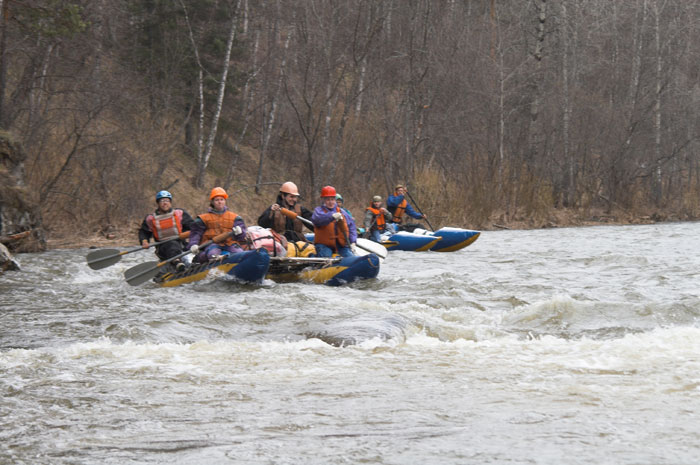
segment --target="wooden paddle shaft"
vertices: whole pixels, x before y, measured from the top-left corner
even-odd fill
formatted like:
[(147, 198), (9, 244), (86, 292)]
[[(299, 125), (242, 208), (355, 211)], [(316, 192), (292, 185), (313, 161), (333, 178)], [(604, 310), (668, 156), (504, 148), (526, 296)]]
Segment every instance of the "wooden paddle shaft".
[(305, 218), (292, 211), (285, 208), (280, 208), (280, 211), (286, 216), (293, 219), (298, 219), (303, 223), (313, 228), (314, 226), (312, 222)]

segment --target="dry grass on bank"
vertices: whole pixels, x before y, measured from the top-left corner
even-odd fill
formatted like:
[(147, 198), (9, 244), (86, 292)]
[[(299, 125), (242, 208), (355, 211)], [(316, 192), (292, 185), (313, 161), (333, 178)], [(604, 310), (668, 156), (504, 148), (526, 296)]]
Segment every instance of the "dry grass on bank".
[[(451, 180), (430, 167), (423, 167), (410, 179), (396, 181), (408, 182), (413, 199), (428, 217), (433, 227), (452, 226), (486, 231), (504, 229), (524, 229), (621, 224), (646, 224), (669, 221), (690, 221), (698, 219), (693, 208), (688, 209), (681, 215), (666, 215), (653, 210), (632, 212), (617, 208), (606, 209), (592, 205), (579, 209), (555, 209), (547, 206), (552, 204), (551, 192), (541, 182), (521, 183), (521, 191), (506, 195), (516, 197), (519, 203), (507, 212), (500, 206), (497, 193), (482, 186), (475, 180), (486, 175), (476, 173), (477, 178), (471, 182), (461, 183)], [(106, 228), (98, 224), (85, 225), (76, 231), (76, 224), (67, 217), (48, 225), (48, 245), (50, 249), (97, 247), (137, 247), (137, 231), (145, 215), (155, 208), (154, 195), (158, 190), (167, 189), (173, 193), (175, 206), (186, 209), (193, 217), (207, 210), (208, 195), (212, 187), (224, 184), (229, 162), (220, 154), (213, 155), (203, 190), (193, 187), (194, 159), (182, 153), (172, 153), (159, 183), (152, 182), (139, 188), (146, 193), (130, 211), (128, 217), (120, 218)], [(279, 184), (288, 180), (296, 182), (304, 194), (308, 190), (298, 180), (301, 174), (279, 169), (264, 178), (258, 195), (254, 188), (258, 163), (256, 151), (244, 148), (236, 164), (236, 172), (229, 190), (229, 207), (243, 218), (248, 225), (255, 224), (260, 213), (275, 200)], [(343, 192), (345, 199), (345, 206), (351, 210), (360, 226), (368, 198), (352, 196), (352, 192)], [(319, 199), (308, 195), (302, 202), (308, 208), (316, 207)], [(375, 193), (386, 196), (379, 188)]]

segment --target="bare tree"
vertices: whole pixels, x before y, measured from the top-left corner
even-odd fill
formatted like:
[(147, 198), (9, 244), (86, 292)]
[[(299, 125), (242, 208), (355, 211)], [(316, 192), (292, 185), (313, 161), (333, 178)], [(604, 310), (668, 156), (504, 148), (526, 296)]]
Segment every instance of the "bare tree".
[(197, 83), (199, 108), (199, 135), (197, 145), (197, 171), (194, 184), (200, 188), (204, 186), (204, 179), (217, 135), (218, 126), (222, 111), (230, 65), (233, 43), (235, 38), (238, 18), (237, 14), (240, 10), (241, 0), (239, 0), (231, 13), (231, 18), (226, 48), (222, 62), (222, 68), (214, 110), (210, 123), (209, 132), (205, 145), (203, 147), (204, 119), (204, 94), (203, 90), (204, 72), (197, 45), (184, 2), (180, 0), (187, 21), (190, 39), (196, 59), (198, 67)]

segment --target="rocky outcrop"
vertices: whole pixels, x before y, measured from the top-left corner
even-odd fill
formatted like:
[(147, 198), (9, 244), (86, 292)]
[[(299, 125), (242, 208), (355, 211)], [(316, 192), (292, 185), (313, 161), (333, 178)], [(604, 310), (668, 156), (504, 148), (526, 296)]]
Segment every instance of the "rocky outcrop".
[(41, 216), (38, 206), (32, 202), (32, 198), (25, 186), (24, 171), (25, 155), (19, 143), (13, 140), (12, 136), (8, 133), (0, 131), (0, 240), (6, 245), (9, 252), (34, 252), (46, 250), (45, 234), (41, 222)]
[(19, 264), (10, 253), (8, 249), (0, 242), (0, 275), (6, 271), (19, 271), (20, 269)]

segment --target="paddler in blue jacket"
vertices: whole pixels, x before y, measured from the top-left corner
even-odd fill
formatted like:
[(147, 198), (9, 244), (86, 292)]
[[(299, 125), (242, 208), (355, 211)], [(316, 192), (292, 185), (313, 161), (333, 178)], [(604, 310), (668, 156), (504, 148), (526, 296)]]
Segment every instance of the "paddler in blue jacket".
[(343, 257), (353, 256), (356, 247), (357, 231), (355, 223), (351, 216), (344, 212), (336, 203), (336, 189), (332, 186), (324, 186), (321, 191), (322, 204), (315, 208), (311, 220), (314, 225), (315, 236), (314, 243), (318, 257), (331, 257), (334, 252)]
[(403, 221), (404, 213), (410, 217), (417, 219), (427, 219), (426, 216), (416, 211), (405, 198), (408, 192), (406, 186), (399, 184), (395, 186), (394, 195), (392, 195), (387, 197), (386, 204), (389, 211), (393, 216), (391, 225), (395, 232), (402, 230), (413, 231), (415, 228), (423, 226), (415, 223), (410, 224)]

